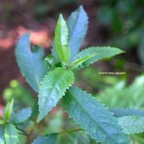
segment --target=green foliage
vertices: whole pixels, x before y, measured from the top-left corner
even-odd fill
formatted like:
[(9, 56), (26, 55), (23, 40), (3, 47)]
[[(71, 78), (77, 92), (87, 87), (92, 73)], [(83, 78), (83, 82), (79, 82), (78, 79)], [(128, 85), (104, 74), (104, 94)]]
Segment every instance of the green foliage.
[(115, 85), (109, 88), (106, 88), (101, 92), (97, 95), (97, 99), (101, 102), (105, 104), (109, 107), (112, 108), (121, 108), (121, 107), (137, 109), (140, 108), (144, 108), (143, 98), (142, 96), (144, 93), (144, 87), (143, 89), (144, 81), (144, 75), (137, 77), (133, 83), (129, 86), (125, 86), (126, 81), (120, 82), (119, 82)]
[(69, 45), (71, 52), (71, 61), (72, 61), (79, 50), (82, 43), (84, 39), (87, 32), (88, 26), (88, 18), (86, 13), (82, 6), (81, 5), (78, 9), (71, 14), (67, 21), (69, 33)]
[(68, 29), (65, 21), (64, 20), (62, 15), (60, 15), (59, 18), (59, 20), (58, 20), (55, 32), (55, 44), (57, 52), (62, 62), (66, 64), (68, 63), (70, 56), (70, 50), (68, 46)]
[(4, 127), (5, 126), (1, 127), (0, 134), (0, 143), (3, 144), (5, 143), (4, 132)]
[(128, 140), (124, 134), (122, 134), (120, 126), (118, 126), (116, 120), (112, 115), (103, 105), (99, 103), (89, 94), (81, 90), (76, 87), (71, 87), (67, 92), (65, 97), (64, 98), (64, 105), (65, 109), (74, 120), (83, 128), (84, 128), (89, 135), (96, 140), (102, 142), (106, 144), (113, 144), (117, 143), (121, 144), (128, 143)]
[[(123, 128), (123, 133), (124, 131), (127, 135), (128, 134), (142, 133), (143, 129), (143, 124), (144, 110), (143, 112), (144, 105), (143, 101), (144, 87), (143, 89), (144, 81), (144, 75), (137, 77), (131, 85), (127, 86), (124, 84), (126, 83), (125, 81), (121, 82), (118, 82), (117, 85), (107, 88), (103, 89), (103, 91), (98, 94), (96, 98), (101, 102), (107, 104), (105, 105), (111, 108), (110, 111), (114, 113), (114, 116), (118, 118), (118, 122), (121, 127)], [(142, 140), (140, 135), (132, 135), (132, 138), (135, 144), (138, 140), (139, 143), (143, 143), (144, 141)]]
[(78, 132), (65, 133), (60, 135), (59, 136), (57, 139), (57, 143), (55, 144), (63, 144), (65, 140), (67, 143), (68, 144), (91, 144), (88, 134), (87, 136), (83, 131), (80, 131)]
[(140, 133), (144, 132), (144, 117), (136, 116), (126, 116), (118, 118), (118, 122), (121, 127), (123, 128), (123, 132), (127, 134), (133, 134)]
[(93, 64), (95, 62), (102, 59), (116, 55), (122, 53), (123, 51), (119, 49), (110, 47), (91, 47), (89, 48), (88, 48), (84, 50), (83, 50), (79, 53), (76, 55), (75, 60), (89, 56), (89, 58), (85, 59), (86, 60), (80, 63), (82, 64), (78, 66), (81, 68), (85, 68), (84, 67), (89, 66), (89, 64)]
[(40, 113), (38, 117), (38, 121), (42, 120), (46, 115), (57, 103), (62, 97), (65, 93), (66, 89), (73, 83), (74, 79), (73, 72), (69, 70), (65, 70), (64, 68), (57, 68), (53, 71), (52, 71), (45, 76), (44, 80), (43, 80), (40, 88), (39, 97), (39, 103), (38, 101), (39, 107), (39, 111)]
[(32, 107), (34, 104), (36, 100), (34, 97), (34, 96), (30, 90), (29, 90), (19, 82), (15, 80), (11, 80), (13, 81), (10, 81), (9, 86), (4, 90), (3, 95), (4, 100), (7, 102), (9, 101), (11, 97), (13, 97), (15, 101), (15, 109), (19, 109), (18, 110), (21, 108), (26, 107)]
[[(73, 71), (78, 68), (83, 68), (100, 60), (122, 53), (123, 51), (117, 48), (109, 47), (91, 47), (86, 49), (79, 52), (81, 44), (86, 34), (88, 22), (86, 13), (81, 6), (77, 11), (73, 12), (69, 18), (67, 24), (66, 22), (61, 14), (60, 15), (57, 23), (55, 32), (55, 36), (53, 44), (52, 54), (44, 59), (44, 52), (38, 47), (33, 48), (35, 49), (30, 49), (30, 45), (29, 34), (26, 34), (20, 39), (16, 48), (16, 56), (17, 62), (23, 74), (27, 80), (34, 90), (38, 91), (38, 102), (32, 110), (32, 112), (30, 108), (23, 109), (16, 114), (15, 111), (6, 118), (10, 121), (6, 121), (2, 126), (5, 126), (5, 140), (7, 144), (10, 140), (13, 144), (17, 143), (21, 133), (25, 135), (27, 143), (39, 144), (40, 143), (46, 144), (47, 143), (54, 143), (59, 144), (63, 142), (65, 133), (68, 134), (69, 143), (73, 144), (78, 143), (84, 144), (85, 142), (79, 139), (85, 139), (89, 143), (95, 143), (100, 142), (104, 144), (129, 144), (130, 142), (128, 137), (123, 132), (125, 132), (124, 123), (118, 123), (121, 117), (118, 118), (114, 117), (110, 110), (100, 103), (90, 94), (74, 86), (70, 86), (74, 83), (74, 76)], [(61, 122), (59, 128), (52, 132), (50, 132), (50, 127), (46, 125), (49, 123), (49, 117), (46, 117), (51, 115), (49, 112), (56, 106), (63, 106), (65, 111), (67, 111), (70, 117), (72, 117), (79, 126), (76, 125), (72, 127), (72, 130), (60, 131), (63, 126)], [(141, 85), (132, 85), (129, 91), (130, 93), (132, 91), (131, 95), (134, 94), (134, 90), (138, 88)], [(70, 133), (74, 133), (74, 131), (78, 133), (75, 140), (70, 140)], [(124, 86), (119, 85), (115, 92), (112, 96), (118, 93)], [(131, 129), (127, 131), (133, 131), (136, 125), (131, 125)], [(29, 135), (33, 135), (37, 138), (33, 141)], [(140, 129), (136, 129), (136, 133), (144, 131)], [(134, 121), (133, 117), (129, 117), (129, 121)], [(143, 77), (138, 83), (143, 83)], [(143, 89), (140, 89), (140, 92), (143, 92)], [(85, 132), (89, 135), (85, 135), (84, 131)], [(113, 101), (113, 100), (114, 99), (107, 99)], [(135, 121), (136, 123), (140, 121)], [(52, 122), (50, 124), (54, 125)], [(120, 100), (117, 101), (120, 103)], [(126, 128), (129, 129), (129, 126)]]
[(15, 124), (18, 124), (23, 122), (27, 120), (29, 120), (27, 119), (31, 116), (32, 110), (31, 112), (31, 108), (26, 108), (24, 109), (23, 109), (17, 112), (14, 117), (13, 120)]
[(130, 108), (113, 108), (115, 109), (110, 109), (111, 112), (114, 113), (115, 118), (116, 117), (131, 116), (133, 115), (136, 116), (140, 116), (144, 117), (144, 111), (143, 110), (139, 110)]
[(6, 124), (5, 131), (5, 135), (4, 133), (5, 137), (6, 144), (15, 144), (19, 143), (17, 130), (13, 124), (8, 124), (7, 126)]
[(93, 57), (94, 55), (93, 54), (91, 55), (85, 56), (81, 58), (77, 59), (73, 62), (72, 62), (70, 66), (72, 70), (73, 69), (76, 68), (84, 62)]
[(26, 34), (22, 36), (18, 42), (15, 53), (16, 53), (16, 59), (19, 67), (22, 73), (26, 78), (27, 81), (33, 89), (37, 92), (39, 91), (40, 82), (42, 81), (44, 75), (46, 74), (47, 68), (44, 64), (43, 60), (44, 54), (43, 50), (38, 46), (34, 46), (32, 49), (30, 46), (30, 35), (31, 34), (27, 33)]

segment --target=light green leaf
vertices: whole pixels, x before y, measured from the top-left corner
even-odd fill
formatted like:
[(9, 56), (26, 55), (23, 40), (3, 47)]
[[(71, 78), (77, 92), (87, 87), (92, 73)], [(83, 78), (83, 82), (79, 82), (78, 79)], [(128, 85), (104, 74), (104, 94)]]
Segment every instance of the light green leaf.
[(4, 110), (4, 118), (7, 122), (9, 120), (13, 111), (13, 108), (14, 100), (15, 99), (11, 98), (10, 102), (8, 102)]
[(95, 55), (92, 54), (88, 56), (85, 56), (76, 60), (70, 64), (71, 69), (75, 69), (73, 68), (77, 67), (85, 61), (93, 57)]
[(57, 52), (59, 56), (62, 61), (63, 62), (67, 64), (69, 62), (70, 56), (70, 50), (68, 46), (68, 30), (65, 20), (64, 20), (62, 15), (60, 14), (56, 27), (55, 32), (55, 44)]
[(17, 130), (13, 124), (8, 124), (7, 126), (6, 124), (5, 131), (5, 135), (4, 133), (6, 144), (18, 144), (19, 141), (18, 136)]
[(49, 134), (51, 135), (40, 136), (31, 143), (33, 144), (56, 144), (57, 136), (56, 134)]
[(69, 45), (71, 52), (71, 62), (79, 50), (82, 43), (84, 39), (87, 32), (88, 26), (88, 17), (85, 11), (81, 5), (77, 10), (72, 13), (68, 19), (67, 24), (68, 24), (69, 36)]
[(15, 114), (14, 119), (14, 123), (18, 124), (19, 123), (26, 121), (31, 115), (32, 111), (31, 108), (25, 108), (19, 111), (19, 112)]
[(53, 71), (52, 71), (47, 75), (45, 77), (41, 85), (39, 95), (39, 102), (38, 100), (39, 108), (39, 112), (40, 112), (38, 117), (38, 121), (42, 120), (47, 114), (57, 103), (62, 97), (65, 93), (66, 89), (74, 82), (74, 76), (72, 71), (64, 69), (65, 68), (57, 68)]
[(65, 97), (63, 98), (64, 106), (65, 109), (68, 113), (74, 120), (77, 124), (79, 124), (81, 128), (84, 128), (87, 133), (94, 139), (105, 144), (129, 144), (129, 141), (127, 137), (123, 134), (121, 129), (116, 120), (112, 115), (103, 105), (99, 103), (89, 94), (76, 87), (71, 87), (67, 92)]
[(29, 37), (30, 39), (30, 35), (31, 34), (27, 33), (20, 38), (16, 47), (15, 53), (16, 55), (16, 60), (20, 69), (22, 73), (25, 77), (27, 81), (33, 89), (37, 92), (39, 91), (40, 82), (41, 82), (43, 78), (47, 71), (47, 67), (45, 66), (43, 58), (44, 58), (44, 53), (43, 49), (42, 49), (38, 46), (34, 46), (32, 49), (30, 46), (30, 42)]
[(142, 133), (144, 132), (144, 117), (136, 116), (126, 116), (118, 118), (118, 124), (123, 128), (123, 132), (127, 134), (131, 134)]
[(78, 66), (81, 68), (88, 66), (90, 64), (92, 64), (97, 61), (105, 58), (111, 57), (118, 54), (125, 52), (117, 48), (109, 47), (109, 46), (107, 47), (91, 47), (86, 49), (82, 51), (77, 54), (74, 60), (76, 60), (84, 57), (89, 56), (93, 54), (93, 57), (91, 57), (85, 61), (80, 65)]

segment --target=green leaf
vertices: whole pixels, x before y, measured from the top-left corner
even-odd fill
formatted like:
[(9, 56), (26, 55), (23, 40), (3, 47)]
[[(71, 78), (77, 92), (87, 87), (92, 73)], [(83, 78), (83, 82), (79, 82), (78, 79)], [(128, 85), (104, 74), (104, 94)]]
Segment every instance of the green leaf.
[(69, 36), (69, 45), (71, 52), (71, 62), (79, 50), (82, 43), (84, 39), (87, 32), (88, 26), (88, 17), (85, 11), (81, 5), (77, 10), (72, 13), (68, 19), (67, 24), (68, 24)]
[(49, 70), (50, 68), (50, 70), (54, 68), (55, 68), (56, 59), (55, 58), (53, 55), (49, 55), (49, 56), (45, 58), (45, 62)]
[(16, 114), (14, 117), (14, 123), (18, 124), (19, 123), (26, 121), (31, 115), (32, 111), (31, 108), (25, 108), (21, 110), (17, 113)]
[(59, 61), (57, 62), (61, 62), (61, 61), (56, 49), (55, 41), (53, 41), (52, 45), (51, 54), (54, 56), (55, 60)]
[(45, 77), (42, 83), (40, 88), (38, 104), (39, 104), (39, 112), (40, 112), (38, 117), (38, 121), (42, 120), (47, 114), (57, 103), (62, 97), (65, 93), (66, 89), (74, 82), (74, 76), (72, 71), (64, 69), (65, 68), (57, 68), (53, 71), (52, 71), (47, 75)]
[(55, 44), (57, 52), (59, 56), (62, 61), (63, 62), (67, 64), (70, 58), (70, 50), (68, 46), (68, 30), (65, 20), (64, 20), (62, 15), (60, 14), (56, 27), (55, 34)]
[(42, 49), (38, 46), (34, 46), (32, 49), (30, 46), (30, 42), (29, 37), (30, 39), (30, 35), (31, 34), (27, 33), (23, 35), (18, 42), (15, 53), (16, 55), (16, 60), (20, 69), (22, 73), (25, 77), (27, 81), (33, 89), (37, 92), (39, 91), (40, 82), (41, 82), (43, 78), (47, 71), (47, 67), (45, 66), (43, 58), (44, 58), (44, 53), (43, 49)]
[(11, 98), (10, 102), (8, 102), (4, 110), (4, 118), (7, 122), (9, 120), (13, 111), (13, 108), (14, 100), (15, 99)]
[(56, 144), (57, 136), (56, 134), (49, 134), (51, 135), (40, 136), (31, 143), (33, 144)]
[(1, 119), (0, 117), (0, 125), (3, 125), (5, 123), (4, 119)]
[(70, 69), (75, 69), (73, 68), (77, 67), (85, 61), (93, 57), (95, 55), (91, 54), (93, 55), (86, 56), (78, 59), (71, 63), (70, 67), (72, 68)]
[(0, 129), (0, 144), (5, 144), (4, 131), (4, 127), (3, 125)]
[(6, 144), (18, 144), (19, 141), (18, 136), (17, 130), (13, 124), (8, 124), (7, 126), (6, 124), (5, 131), (5, 135), (4, 133)]
[(116, 117), (131, 116), (143, 116), (144, 118), (144, 111), (140, 110), (133, 109), (129, 108), (113, 108), (115, 109), (110, 109), (111, 112), (115, 114), (113, 115)]
[(52, 70), (56, 67), (62, 67), (61, 63), (52, 55), (49, 55), (49, 56), (45, 58), (45, 62), (49, 70)]
[(142, 133), (144, 132), (144, 117), (136, 116), (126, 116), (118, 118), (118, 124), (123, 128), (123, 132), (127, 134), (131, 134)]
[(118, 54), (125, 52), (117, 48), (109, 47), (109, 46), (107, 47), (91, 47), (86, 49), (82, 51), (77, 54), (74, 60), (75, 60), (88, 56), (93, 55), (93, 57), (91, 57), (85, 61), (80, 65), (78, 66), (81, 68), (88, 66), (90, 64), (92, 64), (97, 61), (105, 58), (111, 57)]
[(83, 128), (84, 128), (87, 133), (94, 139), (105, 144), (128, 144), (129, 142), (128, 138), (123, 134), (121, 129), (116, 120), (112, 115), (103, 105), (99, 103), (89, 94), (76, 87), (72, 87), (67, 91), (66, 95), (63, 99), (64, 103), (64, 107), (65, 109), (74, 120), (77, 124), (78, 124)]

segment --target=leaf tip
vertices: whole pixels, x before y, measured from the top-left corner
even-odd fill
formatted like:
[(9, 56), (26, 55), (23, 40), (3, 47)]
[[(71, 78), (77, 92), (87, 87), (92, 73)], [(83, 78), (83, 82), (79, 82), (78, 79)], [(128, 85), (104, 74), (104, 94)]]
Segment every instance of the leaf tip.
[(59, 19), (64, 19), (62, 14), (60, 12), (59, 17)]

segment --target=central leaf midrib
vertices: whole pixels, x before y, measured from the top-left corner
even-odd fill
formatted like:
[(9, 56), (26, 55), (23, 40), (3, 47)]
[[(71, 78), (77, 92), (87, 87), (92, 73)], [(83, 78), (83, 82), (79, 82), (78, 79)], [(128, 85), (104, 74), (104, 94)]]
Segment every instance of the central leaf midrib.
[(63, 76), (64, 74), (65, 76), (66, 71), (61, 75), (59, 75), (58, 79), (57, 77), (57, 82), (52, 86), (55, 88), (51, 89), (51, 92), (49, 93), (53, 93), (53, 91), (54, 91), (56, 86), (58, 85), (61, 80), (60, 80)]
[[(61, 53), (62, 53), (63, 60), (66, 61), (66, 57), (64, 56), (65, 53), (64, 53), (64, 48), (67, 48), (67, 46), (66, 45), (63, 45), (63, 40), (62, 40), (62, 37), (60, 36), (60, 43), (61, 43), (60, 46), (61, 47)], [(60, 35), (62, 35), (62, 31), (60, 31)], [(63, 48), (63, 47), (65, 47)], [(62, 45), (61, 44), (62, 44)]]
[[(53, 92), (54, 91), (56, 86), (59, 82), (60, 80), (63, 76), (64, 75), (65, 75), (66, 70), (62, 75), (58, 75), (60, 76), (58, 77), (56, 82), (53, 84), (53, 88), (49, 90), (51, 91), (47, 92), (49, 93), (49, 96), (47, 96), (45, 103), (47, 103), (49, 99), (49, 97)], [(58, 96), (57, 98), (59, 98)], [(61, 97), (60, 96), (60, 98), (61, 98)]]
[(89, 118), (90, 116), (92, 120), (98, 125), (105, 134), (109, 136), (110, 137), (108, 138), (113, 139), (111, 140), (115, 142), (116, 141), (112, 138), (105, 132), (107, 131), (105, 131), (100, 127), (102, 126), (99, 126), (99, 124), (95, 121), (93, 117), (91, 117), (92, 116), (88, 113), (87, 112), (83, 106), (82, 107), (81, 103), (78, 102), (78, 101), (73, 95), (70, 91), (69, 91), (73, 97), (77, 102), (77, 103), (79, 103), (79, 104), (84, 111), (85, 111), (88, 116), (89, 114)]

